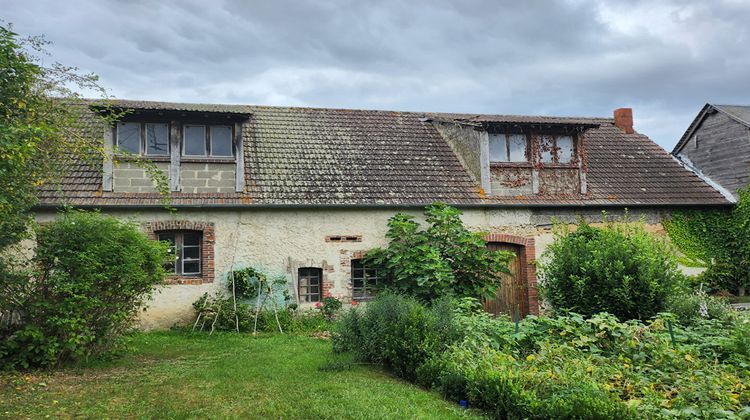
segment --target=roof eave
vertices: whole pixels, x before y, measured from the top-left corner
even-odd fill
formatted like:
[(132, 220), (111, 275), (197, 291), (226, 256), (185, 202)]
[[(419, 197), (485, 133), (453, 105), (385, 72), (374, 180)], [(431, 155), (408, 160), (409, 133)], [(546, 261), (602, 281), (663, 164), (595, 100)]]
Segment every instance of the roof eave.
[[(518, 209), (527, 208), (564, 208), (568, 209), (577, 208), (717, 208), (730, 207), (734, 204), (727, 202), (721, 203), (710, 203), (700, 202), (678, 203), (579, 203), (575, 204), (569, 203), (562, 204), (554, 203), (479, 203), (449, 204), (458, 208), (512, 208)], [(173, 204), (168, 207), (178, 209), (204, 208), (213, 209), (283, 209), (322, 208), (330, 209), (387, 208), (422, 208), (433, 203), (427, 202), (425, 203), (411, 203), (375, 204), (371, 203), (351, 204), (234, 204)], [(139, 204), (97, 205), (96, 204), (76, 205), (54, 204), (39, 204), (33, 208), (40, 210), (59, 209), (69, 207), (89, 209), (166, 209), (164, 204)]]

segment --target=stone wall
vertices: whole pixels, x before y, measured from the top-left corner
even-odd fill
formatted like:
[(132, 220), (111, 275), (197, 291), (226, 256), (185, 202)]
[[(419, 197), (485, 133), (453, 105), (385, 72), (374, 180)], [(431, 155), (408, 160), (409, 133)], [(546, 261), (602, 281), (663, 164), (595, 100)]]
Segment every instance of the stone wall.
[[(384, 208), (370, 209), (200, 209), (179, 209), (174, 215), (164, 210), (103, 210), (107, 213), (124, 218), (134, 218), (147, 226), (160, 226), (168, 222), (211, 224), (214, 230), (214, 281), (161, 286), (146, 310), (140, 316), (142, 326), (147, 329), (159, 329), (190, 322), (193, 316), (192, 303), (204, 293), (226, 288), (227, 275), (232, 269), (250, 266), (262, 267), (269, 271), (286, 275), (292, 285), (292, 295), (296, 296), (297, 270), (302, 267), (317, 267), (322, 269), (324, 289), (348, 302), (351, 296), (350, 261), (373, 247), (384, 246), (387, 219), (399, 211), (415, 214), (417, 221), (424, 220), (420, 209), (405, 210)], [(491, 234), (533, 239), (535, 243), (535, 258), (539, 259), (554, 237), (551, 228), (552, 218), (573, 222), (579, 214), (592, 221), (601, 220), (601, 212), (594, 210), (585, 211), (560, 209), (551, 210), (511, 209), (465, 209), (463, 219), (469, 228)], [(662, 216), (659, 211), (631, 211), (631, 219), (644, 218), (653, 232), (662, 232), (659, 222)], [(45, 213), (38, 216), (41, 222), (54, 217), (54, 213)], [(350, 241), (332, 241), (331, 237), (358, 239)], [(612, 211), (612, 218), (621, 217), (622, 212)]]
[(180, 178), (181, 176), (181, 191), (187, 193), (230, 193), (235, 192), (235, 163), (191, 163), (183, 162), (181, 165)]
[[(144, 168), (140, 166), (135, 162), (122, 162), (113, 169), (113, 191), (117, 192), (140, 193), (151, 193), (156, 192), (153, 181), (149, 176)], [(163, 162), (157, 162), (156, 167), (167, 175), (169, 172), (169, 163)]]

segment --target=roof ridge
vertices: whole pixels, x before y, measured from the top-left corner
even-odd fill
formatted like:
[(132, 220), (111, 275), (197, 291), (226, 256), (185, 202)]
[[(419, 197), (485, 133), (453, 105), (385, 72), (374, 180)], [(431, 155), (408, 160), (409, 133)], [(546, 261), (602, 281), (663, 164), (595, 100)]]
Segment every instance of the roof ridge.
[(615, 120), (610, 117), (576, 116), (558, 115), (524, 114), (504, 114), (457, 112), (413, 111), (409, 110), (353, 108), (310, 106), (270, 105), (256, 104), (229, 103), (209, 102), (185, 102), (113, 98), (81, 98), (86, 102), (111, 102), (115, 104), (120, 103), (124, 105), (129, 104), (135, 106), (139, 104), (150, 105), (154, 106), (159, 105), (167, 107), (171, 105), (191, 106), (224, 107), (242, 107), (250, 109), (305, 110), (336, 111), (368, 112), (383, 113), (394, 113), (412, 115), (428, 115), (448, 117), (449, 116), (456, 116), (478, 118), (484, 117), (505, 118), (529, 118), (552, 119), (580, 120), (605, 122), (611, 122)]

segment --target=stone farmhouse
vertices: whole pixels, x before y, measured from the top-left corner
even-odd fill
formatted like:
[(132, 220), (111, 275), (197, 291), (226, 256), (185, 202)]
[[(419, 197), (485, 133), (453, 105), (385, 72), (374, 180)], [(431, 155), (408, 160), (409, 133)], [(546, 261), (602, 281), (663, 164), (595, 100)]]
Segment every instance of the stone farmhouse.
[[(492, 248), (513, 250), (517, 256), (496, 300), (485, 304), (489, 311), (537, 313), (535, 261), (552, 239), (552, 221), (601, 220), (601, 211), (617, 217), (627, 208), (631, 218), (643, 218), (652, 230), (659, 231), (661, 220), (677, 209), (731, 206), (729, 198), (716, 187), (634, 129), (631, 109), (616, 109), (613, 118), (588, 118), (430, 113), (174, 103), (116, 100), (111, 107), (130, 111), (122, 120), (103, 131), (107, 158), (90, 163), (79, 161), (60, 185), (41, 190), (37, 218), (48, 221), (63, 204), (81, 208), (94, 208), (119, 217), (136, 219), (152, 238), (172, 242), (177, 255), (172, 274), (141, 317), (144, 328), (164, 328), (190, 320), (192, 313), (191, 303), (203, 294), (225, 286), (230, 269), (256, 265), (287, 276), (292, 294), (302, 307), (314, 305), (326, 292), (343, 298), (345, 302), (367, 300), (384, 273), (362, 264), (361, 257), (368, 249), (385, 245), (386, 220), (399, 211), (420, 215), (424, 206), (437, 200), (461, 208), (466, 226), (485, 233)], [(165, 209), (145, 169), (117, 151), (123, 150), (154, 162), (168, 176), (174, 213)], [(92, 113), (100, 110), (92, 101)]]

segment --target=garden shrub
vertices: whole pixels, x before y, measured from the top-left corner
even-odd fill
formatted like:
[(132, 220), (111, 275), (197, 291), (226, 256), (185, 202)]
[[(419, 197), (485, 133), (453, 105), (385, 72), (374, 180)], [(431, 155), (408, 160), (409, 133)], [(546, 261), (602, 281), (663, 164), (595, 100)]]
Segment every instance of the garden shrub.
[[(471, 305), (456, 301), (440, 300), (440, 308), (423, 306), (411, 298), (386, 293), (364, 308), (353, 309), (339, 319), (332, 343), (336, 352), (349, 351), (361, 360), (386, 366), (401, 376), (438, 391), (451, 401), (467, 400), (470, 407), (485, 410), (497, 418), (745, 418), (750, 412), (750, 389), (745, 385), (749, 379), (750, 319), (747, 314), (739, 314), (731, 323), (707, 318), (685, 326), (672, 314), (662, 314), (645, 323), (635, 320), (620, 322), (614, 315), (603, 313), (588, 317), (576, 314), (551, 317), (527, 317), (517, 326), (507, 318), (497, 318), (471, 311)], [(441, 333), (419, 330), (443, 324)], [(669, 329), (670, 322), (675, 338), (673, 343)]]
[(540, 291), (543, 297), (556, 310), (591, 315), (600, 312), (610, 312), (622, 320), (633, 319), (646, 320), (663, 311), (668, 297), (684, 284), (685, 279), (677, 267), (677, 261), (667, 243), (648, 234), (641, 223), (607, 223), (602, 227), (593, 227), (582, 220), (573, 233), (565, 226), (556, 226), (555, 240), (545, 251), (540, 269), (541, 283)]
[(707, 320), (711, 319), (723, 322), (730, 322), (733, 318), (734, 312), (726, 298), (715, 296), (711, 296), (699, 289), (698, 291), (677, 293), (669, 297), (666, 310), (676, 316), (680, 323), (687, 325), (693, 325), (703, 320)]
[(155, 285), (162, 281), (164, 274), (162, 267), (168, 256), (167, 245), (148, 239), (135, 223), (128, 223), (97, 213), (71, 211), (63, 214), (50, 224), (40, 226), (37, 230), (37, 245), (34, 260), (35, 270), (29, 277), (16, 279), (14, 304), (1, 307), (0, 311), (15, 311), (21, 319), (2, 333), (0, 348), (0, 364), (7, 369), (57, 365), (61, 363), (103, 353), (113, 348), (129, 327), (137, 311), (150, 296)]
[(444, 348), (457, 339), (456, 324), (451, 321), (453, 314), (448, 305), (438, 304), (431, 309), (421, 305), (413, 298), (391, 293), (384, 293), (367, 305), (367, 309), (363, 312), (353, 309), (343, 317), (333, 337), (333, 348), (338, 351), (351, 351), (360, 359), (368, 362), (382, 364), (392, 369), (397, 375), (411, 380), (415, 380), (417, 368), (424, 360)]
[(469, 231), (460, 219), (461, 211), (442, 203), (435, 203), (426, 207), (424, 213), (428, 227), (423, 230), (410, 214), (399, 213), (389, 219), (386, 237), (389, 241), (388, 247), (373, 249), (364, 257), (369, 265), (387, 270), (389, 275), (379, 286), (386, 286), (399, 292), (427, 302), (445, 296), (483, 298), (493, 296), (500, 283), (498, 273), (509, 273), (508, 264), (514, 255), (509, 252), (488, 250), (482, 233)]

